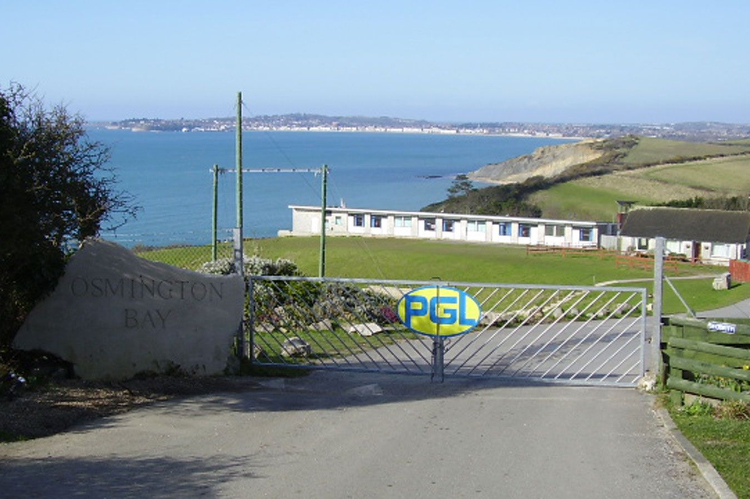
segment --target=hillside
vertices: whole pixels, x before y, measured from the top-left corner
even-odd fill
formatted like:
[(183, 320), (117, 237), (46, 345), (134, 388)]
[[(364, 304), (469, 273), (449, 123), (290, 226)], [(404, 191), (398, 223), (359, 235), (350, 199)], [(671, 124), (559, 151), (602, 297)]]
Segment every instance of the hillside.
[(642, 205), (651, 205), (698, 198), (709, 199), (736, 197), (746, 198), (750, 190), (750, 155), (739, 155), (655, 166), (579, 179), (555, 185), (543, 190), (539, 190), (528, 196), (528, 203), (537, 206), (544, 215), (553, 218), (564, 218), (612, 221), (617, 209), (616, 200), (630, 200)]
[(521, 182), (533, 176), (541, 176), (545, 178), (552, 178), (566, 171), (570, 167), (586, 163), (601, 158), (606, 152), (602, 149), (594, 146), (603, 141), (588, 141), (550, 146), (540, 147), (530, 154), (511, 159), (501, 163), (489, 164), (469, 174), (469, 179), (489, 183), (512, 183)]
[(617, 210), (616, 200), (630, 200), (645, 204), (663, 203), (677, 200), (745, 196), (750, 192), (750, 143), (746, 141), (715, 143), (691, 143), (660, 139), (629, 136), (615, 139), (590, 141), (539, 148), (534, 153), (497, 164), (488, 165), (470, 174), (471, 179), (500, 184), (468, 192), (425, 207), (427, 211), (509, 215), (543, 216), (552, 218), (612, 220)]

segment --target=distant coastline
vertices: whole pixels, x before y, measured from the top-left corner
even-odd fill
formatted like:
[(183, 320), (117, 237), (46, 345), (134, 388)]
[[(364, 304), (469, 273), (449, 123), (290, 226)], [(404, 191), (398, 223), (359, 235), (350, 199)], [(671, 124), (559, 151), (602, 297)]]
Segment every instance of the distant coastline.
[[(348, 117), (305, 114), (288, 114), (286, 115), (256, 116), (244, 118), (242, 127), (244, 131), (378, 133), (423, 134), (523, 137), (573, 140), (611, 138), (629, 135), (698, 142), (725, 141), (750, 138), (750, 124), (727, 124), (711, 122), (656, 124), (582, 124), (548, 123), (493, 122), (444, 123), (386, 117)], [(233, 132), (236, 126), (236, 118), (168, 119), (136, 118), (118, 121), (88, 123), (92, 127), (118, 130), (172, 132)]]
[[(408, 129), (386, 128), (350, 128), (306, 127), (292, 128), (288, 127), (270, 128), (243, 127), (243, 131), (325, 133), (378, 133), (403, 134), (450, 135), (491, 136), (499, 136), (523, 138), (541, 138), (578, 141), (588, 139), (585, 137), (563, 136), (559, 134), (551, 134), (512, 132), (500, 132), (454, 129)], [(234, 132), (234, 128), (226, 129), (193, 129), (171, 130), (152, 129), (139, 127), (130, 127), (108, 126), (89, 122), (88, 126), (98, 129), (129, 131), (136, 133), (213, 133)]]

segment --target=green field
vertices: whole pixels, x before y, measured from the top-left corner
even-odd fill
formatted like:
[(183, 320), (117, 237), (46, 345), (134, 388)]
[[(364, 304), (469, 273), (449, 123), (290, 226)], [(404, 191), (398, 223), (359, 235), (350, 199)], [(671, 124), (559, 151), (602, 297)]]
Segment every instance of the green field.
[(608, 177), (615, 179), (615, 175), (608, 175), (603, 177), (596, 177), (592, 179), (583, 179), (556, 185), (546, 190), (534, 193), (530, 198), (530, 202), (539, 206), (542, 210), (545, 218), (574, 220), (613, 221), (618, 210), (617, 200), (626, 200), (635, 201), (640, 204), (654, 201), (638, 192), (632, 192), (627, 183), (623, 182), (613, 182), (605, 183), (601, 181)]
[(617, 200), (630, 200), (642, 205), (656, 204), (699, 197), (708, 198), (722, 196), (745, 196), (750, 190), (750, 156), (744, 155), (657, 166), (628, 171), (623, 171), (595, 177), (588, 177), (556, 185), (546, 190), (534, 193), (530, 198), (531, 202), (541, 207), (545, 217), (554, 218), (612, 221), (618, 209)]
[(623, 159), (623, 163), (630, 165), (644, 165), (676, 160), (680, 158), (684, 159), (710, 156), (740, 154), (744, 152), (750, 152), (750, 144), (741, 141), (721, 144), (711, 143), (698, 143), (642, 137)]
[[(652, 272), (636, 269), (616, 268), (613, 257), (601, 258), (595, 255), (563, 256), (556, 254), (527, 254), (524, 247), (502, 245), (418, 240), (342, 237), (328, 239), (327, 260), (327, 276), (392, 280), (439, 280), (486, 283), (588, 285), (615, 280), (652, 278)], [(286, 258), (293, 260), (306, 275), (317, 276), (319, 253), (319, 239), (312, 237), (293, 237), (246, 241), (246, 253), (273, 259)], [(726, 306), (750, 297), (750, 285), (740, 285), (726, 292), (712, 291), (710, 279), (695, 280), (678, 280), (674, 283), (694, 310), (706, 310)], [(140, 253), (143, 257), (181, 266), (196, 268), (198, 262), (210, 260), (210, 247), (189, 247), (158, 250)], [(688, 276), (724, 272), (726, 268), (682, 265), (675, 276)], [(665, 313), (685, 312), (683, 307), (673, 293), (665, 288)], [(632, 286), (647, 286), (645, 282)]]
[(729, 195), (746, 195), (750, 190), (750, 156), (739, 156), (735, 157), (717, 158), (701, 161), (691, 162), (675, 165), (658, 166), (630, 173), (635, 176), (681, 186), (685, 186), (714, 192), (718, 194)]

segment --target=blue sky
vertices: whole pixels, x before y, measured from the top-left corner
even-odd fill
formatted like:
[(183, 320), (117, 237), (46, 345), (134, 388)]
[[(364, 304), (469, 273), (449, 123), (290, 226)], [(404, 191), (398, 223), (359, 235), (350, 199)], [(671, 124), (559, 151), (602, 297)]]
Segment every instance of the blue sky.
[(750, 44), (750, 3), (746, 0), (705, 1), (635, 0), (628, 2), (586, 1), (368, 1), (297, 1), (293, 0), (231, 1), (0, 0), (0, 86), (16, 81), (33, 88), (50, 103), (62, 103), (93, 121), (134, 117), (166, 118), (232, 116), (236, 91), (242, 91), (250, 114), (311, 113), (419, 118), (440, 121), (503, 121), (617, 123), (696, 121), (750, 122), (750, 65), (746, 57)]

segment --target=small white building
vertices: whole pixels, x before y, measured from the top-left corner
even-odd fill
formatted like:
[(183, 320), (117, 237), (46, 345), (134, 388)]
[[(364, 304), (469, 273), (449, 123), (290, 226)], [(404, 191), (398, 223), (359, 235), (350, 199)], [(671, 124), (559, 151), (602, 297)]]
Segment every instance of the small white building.
[[(344, 208), (329, 207), (326, 211), (326, 234), (333, 236), (356, 236), (468, 241), (525, 245), (536, 245), (568, 247), (599, 247), (602, 236), (616, 234), (616, 224), (597, 222), (502, 216), (475, 215)], [(321, 222), (321, 207), (291, 205), (292, 215), (292, 233), (283, 231), (278, 235), (306, 236), (320, 234)]]
[(704, 210), (696, 209), (653, 207), (643, 207), (629, 212), (621, 230), (620, 251), (639, 252), (652, 251), (655, 247), (655, 237), (662, 237), (666, 238), (666, 249), (670, 254), (681, 255), (693, 261), (716, 265), (729, 265), (729, 260), (746, 258), (748, 242), (750, 242), (750, 213), (741, 211)]

